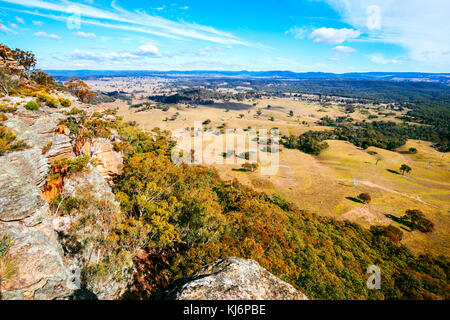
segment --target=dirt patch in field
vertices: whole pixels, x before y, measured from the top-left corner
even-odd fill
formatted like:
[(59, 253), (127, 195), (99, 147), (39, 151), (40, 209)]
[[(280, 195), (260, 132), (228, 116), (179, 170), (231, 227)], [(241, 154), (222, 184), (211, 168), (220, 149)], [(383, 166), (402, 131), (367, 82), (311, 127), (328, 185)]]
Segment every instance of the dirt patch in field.
[(418, 196), (414, 195), (410, 195), (396, 191), (392, 189), (378, 185), (369, 181), (361, 181), (358, 183), (360, 183), (369, 187), (373, 188), (377, 188), (387, 192), (397, 194), (417, 201), (422, 203), (426, 205), (432, 206), (434, 206), (424, 201)]
[(368, 206), (362, 207), (355, 207), (341, 215), (339, 219), (352, 221), (361, 223), (365, 223), (370, 225), (377, 224), (389, 224), (390, 221), (382, 212)]

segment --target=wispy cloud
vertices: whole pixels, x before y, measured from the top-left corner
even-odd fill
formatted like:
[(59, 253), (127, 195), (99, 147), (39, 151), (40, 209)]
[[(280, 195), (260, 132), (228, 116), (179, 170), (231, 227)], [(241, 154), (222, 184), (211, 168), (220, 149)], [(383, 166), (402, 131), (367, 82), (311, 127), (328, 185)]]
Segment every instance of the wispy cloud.
[(25, 24), (25, 22), (23, 18), (19, 17), (16, 16), (15, 18), (18, 23)]
[[(66, 20), (70, 15), (67, 11), (68, 7), (73, 6), (77, 6), (82, 14), (83, 18), (82, 23), (100, 26), (107, 28), (121, 29), (130, 31), (147, 33), (163, 37), (203, 40), (223, 44), (229, 44), (251, 46), (252, 44), (240, 39), (232, 34), (218, 30), (212, 27), (200, 25), (183, 21), (174, 21), (148, 13), (138, 9), (131, 11), (121, 8), (113, 1), (110, 8), (102, 8), (91, 5), (66, 1), (47, 2), (38, 0), (0, 0), (1, 1), (19, 5), (31, 9), (39, 9), (48, 11), (48, 13), (39, 13), (34, 10), (26, 13), (44, 16), (58, 20)], [(55, 13), (64, 14), (56, 16)]]
[[(399, 1), (377, 0), (319, 0), (327, 3), (341, 15), (343, 21), (364, 32), (368, 40), (374, 42), (380, 42), (398, 45), (406, 49), (411, 59), (416, 61), (439, 65), (450, 66), (450, 41), (448, 41), (450, 32), (450, 1), (434, 0), (417, 0)], [(375, 60), (381, 63), (386, 61), (376, 56)]]
[(328, 60), (333, 61), (339, 61), (347, 57), (352, 53), (356, 52), (357, 51), (353, 48), (346, 46), (339, 45), (331, 49), (332, 52), (334, 52), (334, 55), (328, 58)]
[(43, 26), (44, 23), (41, 21), (36, 21), (34, 20), (32, 21), (33, 25), (38, 26)]
[(134, 63), (139, 62), (145, 65), (145, 58), (158, 58), (162, 56), (159, 50), (155, 45), (151, 44), (141, 45), (137, 50), (132, 50), (117, 52), (113, 52), (97, 53), (89, 51), (84, 51), (77, 49), (73, 51), (74, 52), (67, 57), (71, 60), (74, 60), (80, 62), (90, 62), (111, 63), (115, 64), (122, 63)]
[(96, 35), (93, 33), (87, 33), (79, 31), (75, 32), (75, 35), (79, 37), (86, 38), (96, 38)]
[(299, 39), (304, 39), (307, 35), (309, 33), (309, 29), (306, 27), (299, 27), (295, 26), (290, 29), (286, 31), (285, 30), (285, 34), (290, 34), (294, 35), (294, 38)]
[(385, 58), (383, 54), (373, 54), (369, 56), (369, 57), (372, 62), (380, 64), (397, 64), (401, 62), (397, 59), (389, 59)]
[(61, 37), (55, 34), (49, 34), (45, 32), (42, 31), (34, 33), (34, 36), (39, 37), (43, 37), (51, 39), (57, 40), (61, 39)]
[(4, 33), (17, 35), (17, 32), (16, 32), (5, 26), (1, 23), (0, 24), (0, 32), (3, 32)]

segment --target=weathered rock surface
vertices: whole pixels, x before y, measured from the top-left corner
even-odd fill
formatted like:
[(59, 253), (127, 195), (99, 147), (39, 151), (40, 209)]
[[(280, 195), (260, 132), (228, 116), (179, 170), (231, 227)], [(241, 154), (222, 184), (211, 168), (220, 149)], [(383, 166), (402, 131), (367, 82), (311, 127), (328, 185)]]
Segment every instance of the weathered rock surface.
[(48, 161), (51, 163), (52, 161), (59, 160), (64, 158), (71, 159), (75, 157), (72, 146), (71, 139), (67, 136), (63, 134), (58, 134), (51, 140), (52, 144), (50, 149), (47, 153), (46, 156), (48, 157)]
[(254, 261), (234, 257), (230, 257), (225, 259), (216, 261), (201, 268), (189, 277), (179, 280), (168, 287), (163, 294), (165, 299), (188, 300), (308, 300), (307, 296), (297, 290), (291, 285), (281, 280), (267, 271)]
[(7, 283), (3, 283), (2, 294), (2, 299), (67, 299), (76, 288), (71, 281), (71, 273), (64, 261), (62, 251), (58, 241), (57, 236), (49, 224), (51, 220), (49, 214), (47, 205), (47, 210), (44, 221), (36, 226), (28, 227), (21, 222), (16, 222), (10, 223), (0, 222), (0, 234), (6, 233), (13, 237), (14, 241), (14, 245), (11, 249), (11, 259), (15, 262), (18, 267), (17, 275)]
[(114, 176), (115, 176), (121, 173), (123, 161), (123, 157), (122, 153), (114, 151), (112, 143), (109, 139), (101, 138), (95, 138), (90, 141), (85, 143), (82, 149), (83, 153), (90, 156), (90, 157), (100, 159), (100, 164), (96, 167), (100, 173), (107, 181), (111, 182)]
[[(51, 212), (49, 205), (43, 198), (49, 183), (47, 179), (50, 171), (50, 163), (55, 160), (75, 157), (74, 149), (76, 137), (72, 137), (66, 127), (60, 125), (61, 119), (68, 117), (59, 109), (51, 109), (43, 106), (37, 111), (27, 111), (19, 104), (16, 112), (8, 114), (8, 119), (2, 123), (14, 132), (18, 139), (22, 139), (31, 147), (21, 151), (10, 152), (0, 157), (0, 235), (10, 235), (14, 242), (9, 252), (11, 260), (18, 266), (17, 274), (9, 280), (2, 282), (2, 299), (67, 299), (73, 297), (83, 298), (116, 299), (123, 293), (132, 277), (132, 264), (123, 266), (121, 277), (116, 279), (111, 276), (99, 277), (86, 289), (80, 290), (80, 271), (85, 261), (90, 259), (91, 251), (81, 248), (76, 252), (71, 251), (64, 236), (70, 233), (70, 229), (77, 220), (77, 215), (58, 216)], [(77, 188), (84, 187), (91, 192), (95, 201), (115, 201), (107, 180), (120, 171), (122, 163), (122, 154), (113, 151), (110, 139), (93, 141), (92, 147), (89, 151), (90, 155), (96, 156), (102, 161), (102, 165), (96, 168), (89, 164), (87, 171), (68, 177), (60, 177), (61, 181), (54, 181), (54, 188), (49, 188), (47, 198), (52, 199), (61, 192), (65, 195), (73, 193)], [(94, 252), (94, 264), (102, 259), (102, 252)], [(11, 96), (10, 103), (13, 107), (23, 99)], [(80, 229), (81, 234), (86, 230)]]
[(46, 159), (42, 157), (41, 153), (39, 149), (30, 149), (24, 151), (16, 152), (0, 157), (0, 220), (5, 221), (21, 220), (38, 212), (45, 203), (40, 196), (39, 186), (43, 183), (47, 174), (48, 168)]

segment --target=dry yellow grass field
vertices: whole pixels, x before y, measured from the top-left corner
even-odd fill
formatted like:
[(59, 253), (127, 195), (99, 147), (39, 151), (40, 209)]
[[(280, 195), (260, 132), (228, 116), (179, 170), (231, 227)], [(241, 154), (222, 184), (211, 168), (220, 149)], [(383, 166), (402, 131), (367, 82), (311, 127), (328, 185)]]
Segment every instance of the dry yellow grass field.
[[(420, 209), (435, 225), (435, 231), (429, 234), (403, 230), (404, 236), (403, 243), (416, 252), (450, 255), (450, 161), (447, 154), (443, 154), (432, 148), (429, 142), (412, 140), (395, 152), (372, 147), (364, 151), (345, 141), (328, 141), (329, 147), (316, 157), (295, 150), (291, 150), (281, 147), (278, 172), (271, 176), (262, 176), (259, 170), (255, 172), (242, 172), (234, 170), (240, 165), (217, 164), (215, 166), (222, 177), (226, 180), (236, 178), (243, 183), (270, 194), (276, 193), (306, 210), (356, 222), (368, 227), (375, 224), (380, 224), (402, 226), (387, 218), (386, 213), (401, 217), (407, 209)], [(149, 130), (155, 127), (170, 130), (194, 127), (194, 121), (212, 120), (206, 127), (214, 129), (224, 124), (226, 128), (243, 128), (263, 129), (278, 128), (282, 134), (300, 134), (309, 130), (326, 130), (328, 127), (316, 126), (315, 122), (326, 115), (334, 118), (345, 115), (343, 108), (333, 104), (325, 108), (317, 103), (307, 103), (290, 98), (276, 98), (245, 102), (252, 106), (247, 110), (228, 110), (204, 106), (193, 108), (182, 106), (171, 107), (167, 112), (155, 109), (137, 113), (124, 103), (113, 103), (119, 107), (119, 114), (129, 121), (136, 121), (140, 129)], [(350, 200), (363, 192), (368, 192), (372, 197), (372, 202), (366, 205)], [(403, 175), (395, 173), (403, 162), (412, 168), (411, 174)], [(350, 115), (356, 120), (367, 119), (367, 115), (358, 111)], [(413, 147), (418, 150), (417, 154), (401, 153)], [(163, 121), (178, 112), (179, 116), (173, 121)], [(294, 116), (289, 116), (290, 109), (294, 112)], [(261, 110), (261, 116), (256, 115), (257, 110)], [(368, 154), (370, 150), (377, 154)]]

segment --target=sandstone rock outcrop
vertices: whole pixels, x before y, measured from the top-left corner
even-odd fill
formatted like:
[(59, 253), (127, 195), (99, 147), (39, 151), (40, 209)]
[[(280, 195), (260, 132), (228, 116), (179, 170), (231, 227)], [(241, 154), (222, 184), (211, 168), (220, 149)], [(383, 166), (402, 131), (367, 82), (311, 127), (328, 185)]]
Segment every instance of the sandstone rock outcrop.
[(164, 290), (162, 295), (165, 299), (188, 300), (308, 300), (307, 296), (297, 290), (291, 285), (281, 280), (267, 271), (254, 261), (234, 257), (230, 257), (225, 259), (216, 261), (201, 268), (188, 277), (177, 281)]
[[(88, 164), (87, 170), (69, 177), (57, 176), (52, 181), (48, 181), (50, 166), (53, 161), (65, 158), (70, 159), (75, 158), (76, 137), (72, 136), (67, 128), (61, 125), (61, 120), (67, 118), (63, 109), (51, 109), (45, 106), (35, 111), (27, 111), (23, 106), (23, 98), (15, 97), (8, 97), (10, 106), (17, 106), (17, 111), (9, 113), (3, 125), (13, 132), (18, 139), (23, 139), (29, 147), (21, 151), (8, 152), (0, 157), (0, 236), (7, 235), (13, 239), (13, 244), (9, 251), (10, 256), (17, 266), (17, 272), (11, 279), (2, 282), (0, 290), (2, 299), (61, 299), (95, 297), (102, 299), (116, 299), (122, 294), (131, 280), (132, 264), (124, 265), (119, 281), (111, 275), (96, 278), (89, 288), (80, 289), (80, 271), (91, 258), (92, 250), (81, 247), (75, 252), (66, 239), (72, 235), (70, 230), (77, 221), (77, 214), (61, 216), (51, 210), (48, 202), (61, 193), (63, 197), (72, 194), (77, 188), (84, 187), (91, 192), (93, 201), (116, 201), (107, 180), (121, 171), (122, 155), (114, 151), (110, 139), (94, 139), (88, 154), (99, 158), (103, 163), (97, 167)], [(92, 259), (95, 263), (102, 259), (102, 252), (95, 252)], [(79, 233), (86, 231), (80, 228)], [(92, 209), (91, 214), (97, 213)], [(88, 292), (79, 294), (84, 290)]]
[(87, 141), (82, 148), (82, 153), (88, 155), (93, 158), (97, 158), (100, 162), (97, 168), (103, 177), (110, 183), (114, 177), (120, 173), (122, 169), (123, 157), (122, 153), (114, 151), (113, 146), (110, 140), (105, 138), (95, 138), (90, 141)]
[[(4, 68), (18, 72), (24, 71), (24, 67), (19, 64), (15, 59), (11, 49), (1, 44), (0, 45), (0, 68)], [(1, 22), (0, 25), (1, 27)]]

